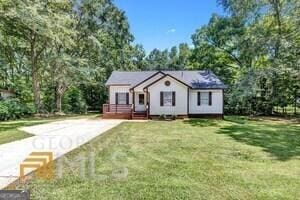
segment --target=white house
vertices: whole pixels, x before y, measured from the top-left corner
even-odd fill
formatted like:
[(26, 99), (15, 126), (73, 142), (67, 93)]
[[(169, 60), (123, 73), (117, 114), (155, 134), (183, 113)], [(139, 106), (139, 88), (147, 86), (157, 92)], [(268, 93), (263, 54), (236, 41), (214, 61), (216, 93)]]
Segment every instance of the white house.
[(4, 89), (0, 89), (0, 100), (3, 99), (7, 99), (15, 96), (15, 92), (11, 90)]
[(159, 117), (160, 115), (183, 117), (218, 116), (223, 116), (224, 92), (225, 86), (213, 72), (206, 70), (204, 71), (142, 71), (128, 72), (114, 71), (109, 78), (106, 84), (109, 91), (109, 103), (103, 105), (103, 118), (121, 118), (134, 119)]

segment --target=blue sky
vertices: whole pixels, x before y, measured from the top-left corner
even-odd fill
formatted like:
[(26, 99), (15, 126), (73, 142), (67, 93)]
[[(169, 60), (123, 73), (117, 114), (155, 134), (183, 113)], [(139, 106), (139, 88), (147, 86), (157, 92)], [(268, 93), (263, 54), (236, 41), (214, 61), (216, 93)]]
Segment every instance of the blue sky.
[(148, 54), (152, 49), (157, 48), (162, 50), (173, 46), (183, 42), (190, 44), (192, 44), (191, 35), (200, 27), (208, 22), (212, 13), (217, 13), (222, 14), (222, 8), (216, 4), (216, 0), (114, 0), (115, 4), (121, 9), (125, 11), (129, 21), (131, 31), (135, 37), (135, 42), (143, 45)]

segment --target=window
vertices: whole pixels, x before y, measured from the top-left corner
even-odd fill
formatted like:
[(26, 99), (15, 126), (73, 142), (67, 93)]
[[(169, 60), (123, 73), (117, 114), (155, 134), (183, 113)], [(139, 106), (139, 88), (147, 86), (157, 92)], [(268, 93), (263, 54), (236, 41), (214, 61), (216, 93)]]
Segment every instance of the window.
[(170, 81), (166, 80), (168, 81), (165, 81), (165, 85), (167, 86), (170, 86), (171, 82), (170, 84)]
[(198, 103), (197, 101), (198, 106), (203, 105), (212, 105), (212, 93), (210, 92), (199, 92), (197, 93)]
[(129, 93), (116, 93), (116, 104), (129, 104)]
[(161, 92), (160, 95), (160, 105), (163, 106), (175, 106), (175, 92)]
[(144, 94), (139, 94), (138, 98), (139, 102), (138, 100), (139, 104), (140, 105), (144, 105), (144, 101), (145, 103), (144, 98)]
[(201, 96), (200, 100), (202, 105), (208, 105), (209, 103), (209, 93), (207, 92), (201, 92), (201, 94), (200, 98)]
[(163, 105), (166, 106), (172, 106), (172, 92), (163, 92)]

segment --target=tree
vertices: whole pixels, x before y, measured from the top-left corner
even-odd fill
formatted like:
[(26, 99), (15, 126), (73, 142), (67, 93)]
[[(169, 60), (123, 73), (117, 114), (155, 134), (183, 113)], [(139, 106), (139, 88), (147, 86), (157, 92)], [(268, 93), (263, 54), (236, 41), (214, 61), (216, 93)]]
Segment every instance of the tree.
[(163, 51), (160, 51), (159, 49), (155, 49), (151, 51), (147, 57), (146, 60), (148, 64), (148, 69), (153, 70), (164, 70), (168, 69), (168, 67), (167, 65), (169, 61), (169, 54), (167, 49)]
[[(4, 87), (11, 87), (17, 90), (19, 98), (30, 100), (31, 92), (26, 88), (31, 81), (34, 100), (37, 108), (42, 111), (43, 100), (47, 101), (47, 109), (50, 111), (54, 110), (61, 111), (62, 107), (61, 99), (70, 87), (86, 88), (91, 91), (81, 92), (85, 97), (98, 96), (97, 102), (98, 108), (105, 100), (107, 93), (104, 84), (111, 72), (116, 69), (129, 70), (136, 69), (144, 65), (142, 47), (136, 47), (131, 44), (133, 37), (129, 31), (129, 26), (125, 13), (117, 8), (110, 0), (54, 1), (18, 1), (6, 0), (0, 2), (0, 46), (1, 80), (0, 84)], [(52, 104), (57, 108), (52, 110)]]
[(138, 44), (139, 45), (135, 45), (133, 51), (134, 49), (133, 57), (133, 61), (134, 67), (135, 65), (137, 69), (141, 70), (145, 70), (147, 69), (147, 65), (148, 65), (145, 59), (146, 55), (146, 53), (142, 45)]
[(24, 43), (21, 50), (26, 58), (26, 66), (30, 66), (33, 93), (34, 95), (34, 100), (37, 110), (40, 111), (41, 107), (41, 74), (42, 62), (42, 58), (48, 46), (52, 44), (53, 40), (59, 43), (61, 42), (61, 37), (64, 37), (67, 31), (65, 28), (64, 23), (69, 23), (70, 17), (64, 13), (64, 7), (69, 5), (67, 0), (57, 2), (47, 1), (15, 1), (7, 0), (0, 3), (0, 18), (1, 28), (8, 37), (19, 39)]
[[(232, 0), (218, 0), (228, 14), (224, 16), (214, 14), (208, 24), (199, 28), (192, 37), (195, 48), (191, 57), (192, 68), (196, 69), (209, 68), (214, 70), (229, 86), (226, 96), (230, 96), (227, 100), (228, 106), (232, 106), (237, 105), (234, 112), (239, 111), (242, 113), (259, 113), (268, 114), (272, 113), (274, 106), (279, 106), (283, 108), (294, 103), (296, 94), (297, 86), (293, 85), (291, 80), (299, 82), (299, 75), (291, 76), (293, 74), (299, 74), (299, 58), (296, 57), (299, 47), (298, 39), (299, 37), (299, 27), (294, 17), (299, 17), (299, 1), (277, 0), (260, 0), (258, 1), (246, 0), (242, 3)], [(248, 109), (240, 109), (241, 105)]]
[(188, 68), (190, 64), (189, 63), (189, 59), (191, 55), (191, 51), (188, 45), (189, 44), (184, 43), (180, 43), (182, 44), (179, 44), (179, 54), (178, 58), (179, 60), (178, 65), (179, 65), (181, 69)]
[(81, 76), (80, 87), (91, 109), (100, 109), (100, 106), (106, 101), (107, 95), (107, 91), (104, 84), (113, 70), (133, 70), (142, 67), (140, 61), (142, 53), (140, 54), (139, 47), (135, 47), (130, 43), (133, 41), (133, 37), (130, 32), (128, 22), (124, 12), (120, 10), (109, 0), (104, 1), (100, 0), (83, 0), (81, 1), (74, 1), (74, 6), (76, 9), (74, 14), (77, 22), (75, 29), (78, 33), (75, 40), (76, 48), (73, 48), (72, 55), (84, 59), (86, 67), (84, 69), (85, 76)]

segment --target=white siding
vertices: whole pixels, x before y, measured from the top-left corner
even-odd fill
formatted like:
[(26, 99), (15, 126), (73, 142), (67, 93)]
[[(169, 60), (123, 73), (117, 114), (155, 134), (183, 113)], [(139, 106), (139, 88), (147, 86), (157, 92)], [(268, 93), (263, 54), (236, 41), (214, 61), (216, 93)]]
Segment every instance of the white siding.
[(115, 95), (118, 91), (118, 93), (127, 92), (129, 93), (129, 104), (132, 104), (132, 93), (129, 92), (130, 86), (109, 86), (109, 93), (110, 95), (109, 100), (109, 104), (113, 104), (117, 103), (115, 101)]
[[(188, 90), (186, 86), (172, 78), (167, 76), (161, 80), (154, 84), (149, 87), (148, 90), (150, 94), (150, 115), (160, 115), (164, 114), (169, 115), (187, 115), (187, 94)], [(176, 93), (176, 102), (175, 106), (160, 106), (160, 94), (161, 90), (162, 92), (167, 91), (175, 91)], [(170, 86), (166, 86), (164, 82), (168, 80), (171, 82)]]
[(12, 93), (8, 92), (1, 91), (3, 92), (0, 92), (1, 93), (1, 97), (4, 99), (11, 98), (9, 97), (13, 97), (16, 96)]
[[(164, 114), (169, 115), (188, 115), (187, 102), (187, 96), (188, 88), (183, 84), (172, 78), (167, 76), (161, 80), (154, 84), (149, 87), (148, 89), (150, 96), (150, 115), (160, 115)], [(221, 89), (215, 90), (197, 90), (189, 89), (189, 114), (223, 114), (223, 93)], [(176, 106), (160, 106), (160, 94), (161, 90), (162, 92), (167, 91), (176, 91)], [(109, 86), (109, 104), (115, 104), (115, 92), (129, 92), (129, 98), (129, 104), (132, 104), (132, 95), (129, 91), (130, 86)], [(212, 91), (212, 105), (203, 105), (197, 106), (197, 91), (204, 92)], [(153, 81), (158, 79), (162, 75), (158, 74), (158, 75), (147, 81), (139, 86), (135, 90), (138, 88), (138, 91), (143, 91), (144, 87)], [(171, 86), (165, 86), (165, 81), (168, 80), (171, 82)], [(136, 102), (138, 105), (138, 95), (136, 92)]]
[(146, 86), (147, 86), (156, 80), (162, 77), (164, 75), (160, 73), (159, 73), (150, 79), (144, 82), (140, 85), (135, 88), (134, 89), (135, 92), (143, 92), (143, 88)]
[[(223, 95), (222, 90), (195, 90), (190, 89), (189, 102), (189, 113), (192, 114), (223, 114)], [(212, 92), (212, 104), (211, 106), (207, 105), (202, 105), (198, 106), (197, 103), (197, 93), (198, 91), (201, 92)]]

